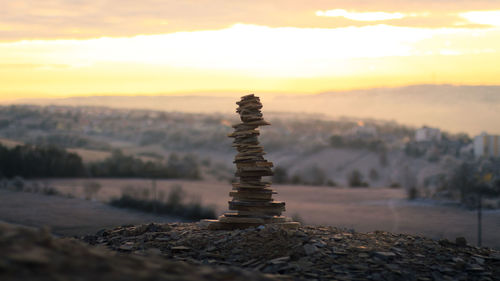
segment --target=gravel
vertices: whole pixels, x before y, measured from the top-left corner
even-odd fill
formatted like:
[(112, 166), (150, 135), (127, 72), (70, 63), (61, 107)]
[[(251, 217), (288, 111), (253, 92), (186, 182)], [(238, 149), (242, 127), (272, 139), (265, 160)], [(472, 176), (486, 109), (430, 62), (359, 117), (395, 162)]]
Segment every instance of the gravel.
[(150, 280), (193, 281), (197, 280), (206, 281), (212, 280), (261, 281), (291, 280), (281, 276), (273, 276), (229, 266), (205, 266), (195, 265), (176, 260), (162, 258), (161, 252), (149, 251), (145, 252), (141, 255), (126, 254), (130, 248), (125, 248), (119, 252), (110, 251), (101, 247), (92, 247), (75, 239), (61, 238), (54, 238), (47, 229), (35, 230), (4, 224), (0, 224), (0, 280), (4, 281), (19, 280), (51, 280), (118, 280), (131, 281)]
[(240, 280), (244, 281), (265, 280), (500, 280), (500, 252), (492, 249), (473, 247), (461, 238), (456, 241), (434, 240), (419, 236), (381, 232), (360, 233), (333, 227), (301, 227), (297, 230), (284, 229), (271, 225), (231, 231), (213, 231), (201, 228), (197, 223), (127, 225), (110, 229), (104, 229), (93, 235), (76, 238), (54, 238), (47, 229), (36, 230), (0, 223), (0, 281), (19, 280)]
[(128, 253), (132, 256), (149, 256), (151, 250), (167, 260), (182, 261), (191, 265), (227, 266), (256, 273), (271, 274), (295, 280), (500, 280), (500, 252), (492, 249), (469, 246), (462, 238), (457, 243), (446, 240), (433, 240), (425, 237), (379, 231), (367, 233), (360, 233), (327, 226), (301, 227), (297, 230), (287, 230), (271, 225), (231, 231), (213, 231), (204, 229), (194, 223), (129, 225), (101, 231), (95, 235), (82, 237), (82, 240), (92, 245), (100, 245), (121, 253)]

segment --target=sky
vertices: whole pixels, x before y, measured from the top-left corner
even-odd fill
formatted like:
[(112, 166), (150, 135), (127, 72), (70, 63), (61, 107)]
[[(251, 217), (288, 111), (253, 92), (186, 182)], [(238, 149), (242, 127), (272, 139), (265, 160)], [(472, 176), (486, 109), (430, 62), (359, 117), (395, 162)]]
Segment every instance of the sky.
[(59, 97), (97, 95), (145, 95), (205, 92), (229, 93), (233, 91), (246, 92), (315, 93), (326, 91), (425, 84), (498, 85), (500, 53), (500, 0), (463, 1), (459, 0), (341, 1), (255, 0), (224, 1), (190, 0), (109, 0), (105, 1), (79, 0), (0, 0), (0, 101), (22, 98)]

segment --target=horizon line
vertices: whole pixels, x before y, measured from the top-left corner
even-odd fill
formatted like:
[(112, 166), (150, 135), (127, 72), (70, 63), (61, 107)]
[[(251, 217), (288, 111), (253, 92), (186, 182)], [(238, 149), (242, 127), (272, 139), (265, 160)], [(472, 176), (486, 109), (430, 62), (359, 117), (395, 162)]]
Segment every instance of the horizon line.
[[(4, 104), (12, 102), (21, 101), (48, 100), (59, 100), (81, 98), (98, 98), (121, 97), (217, 97), (221, 98), (228, 97), (233, 94), (245, 94), (252, 93), (260, 95), (271, 96), (283, 95), (306, 96), (317, 95), (329, 93), (343, 93), (367, 90), (384, 89), (388, 89), (409, 88), (419, 86), (439, 86), (462, 87), (500, 87), (500, 84), (464, 84), (442, 83), (438, 84), (428, 83), (419, 83), (399, 86), (364, 87), (338, 90), (327, 90), (309, 93), (301, 91), (300, 92), (284, 91), (255, 91), (233, 90), (214, 90), (192, 91), (161, 92), (151, 93), (99, 93), (79, 94), (64, 96), (58, 96), (51, 94), (45, 94), (45, 97), (29, 97), (9, 99), (0, 99), (0, 104)], [(207, 94), (220, 94), (217, 96), (203, 96)], [(43, 93), (32, 93), (29, 95), (43, 95)]]

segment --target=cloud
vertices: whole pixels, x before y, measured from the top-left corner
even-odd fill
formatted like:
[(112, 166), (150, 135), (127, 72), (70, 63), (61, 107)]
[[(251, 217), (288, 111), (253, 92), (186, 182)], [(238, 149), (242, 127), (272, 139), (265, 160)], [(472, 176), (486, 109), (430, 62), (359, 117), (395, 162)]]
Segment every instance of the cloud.
[(6, 69), (7, 70), (16, 70), (21, 69), (21, 70), (25, 69), (30, 70), (44, 70), (63, 69), (67, 69), (71, 68), (71, 66), (66, 64), (45, 64), (25, 63), (0, 63), (0, 70)]
[[(305, 76), (329, 72), (336, 61), (354, 58), (374, 58), (390, 56), (408, 56), (413, 54), (412, 44), (424, 39), (432, 38), (433, 32), (402, 27), (394, 27), (382, 25), (359, 27), (349, 27), (332, 29), (324, 28), (295, 28), (291, 27), (273, 28), (262, 26), (242, 24), (236, 24), (228, 28), (217, 30), (154, 35), (144, 35), (126, 38), (104, 38), (84, 40), (47, 40), (0, 43), (0, 60), (9, 60), (13, 63), (21, 59), (42, 64), (36, 67), (50, 70), (54, 69), (53, 64), (76, 66), (86, 63), (95, 64), (106, 62), (120, 63), (124, 62), (154, 65), (166, 65), (171, 67), (189, 69), (235, 70), (261, 75)], [(369, 43), (372, 48), (364, 48)]]
[(473, 11), (462, 13), (459, 15), (464, 18), (468, 21), (472, 23), (481, 24), (487, 25), (500, 26), (500, 10), (495, 10), (497, 11)]
[(395, 26), (406, 27), (441, 28), (441, 27), (478, 28), (484, 28), (496, 26), (500, 26), (500, 11), (474, 11), (459, 13), (442, 12), (438, 11), (430, 12), (413, 12), (409, 13), (393, 12), (383, 12), (379, 11), (365, 12), (349, 11), (342, 9), (334, 9), (332, 10), (322, 10), (316, 11), (316, 16), (320, 17), (343, 18), (349, 21), (355, 21), (350, 24), (356, 26), (361, 26), (373, 24), (386, 24)]
[[(81, 39), (105, 37), (127, 37), (143, 34), (160, 34), (187, 31), (223, 29), (238, 23), (275, 27), (330, 28), (373, 25), (381, 22), (396, 26), (437, 28), (442, 27), (455, 27), (456, 23), (462, 21), (461, 27), (485, 27), (477, 22), (471, 24), (457, 14), (475, 10), (491, 10), (500, 9), (500, 2), (495, 0), (485, 0), (471, 1), (459, 0), (423, 1), (404, 0), (396, 2), (387, 0), (377, 1), (350, 0), (338, 0), (334, 1), (318, 0), (305, 1), (297, 0), (240, 0), (236, 1), (218, 0), (177, 1), (173, 0), (110, 0), (106, 1), (88, 0), (18, 0), (14, 1), (2, 1), (0, 12), (0, 41), (11, 41), (41, 39)], [(337, 9), (357, 12), (339, 17), (316, 17), (316, 11), (328, 11)], [(379, 17), (376, 21), (371, 20), (360, 21), (358, 16), (365, 17), (369, 15)], [(426, 13), (436, 16), (412, 17), (412, 13)], [(385, 15), (399, 16), (391, 19), (379, 20)]]
[(222, 71), (237, 72), (260, 77), (304, 77), (342, 75), (355, 72), (351, 69), (357, 60), (361, 69), (372, 64), (366, 61), (377, 59), (383, 60), (392, 57), (407, 57), (465, 55), (485, 53), (495, 53), (499, 48), (500, 29), (485, 29), (473, 30), (462, 28), (443, 28), (439, 29), (398, 27), (383, 24), (359, 27), (329, 28), (303, 28), (287, 27), (273, 28), (265, 26), (242, 24), (236, 24), (227, 28), (215, 30), (139, 36), (119, 38), (103, 38), (83, 40), (41, 40), (0, 43), (0, 62), (18, 64), (22, 62), (36, 64), (36, 70), (61, 70), (64, 65), (77, 69), (87, 68), (108, 63), (117, 64), (124, 63), (140, 65), (147, 68), (166, 67), (185, 70)]
[(343, 9), (333, 9), (335, 10), (317, 11), (316, 14), (317, 16), (334, 17), (343, 17), (351, 20), (360, 21), (377, 21), (395, 19), (400, 19), (408, 16), (409, 15), (397, 12), (393, 13), (383, 12), (353, 12), (347, 11)]

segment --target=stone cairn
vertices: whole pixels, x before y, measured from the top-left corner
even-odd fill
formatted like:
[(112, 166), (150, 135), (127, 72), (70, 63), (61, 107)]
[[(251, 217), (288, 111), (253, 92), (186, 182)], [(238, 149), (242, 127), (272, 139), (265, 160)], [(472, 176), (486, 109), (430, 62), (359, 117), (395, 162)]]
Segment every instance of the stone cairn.
[(239, 106), (236, 111), (240, 116), (242, 122), (231, 126), (236, 130), (228, 137), (235, 138), (232, 146), (237, 149), (238, 153), (235, 158), (234, 162), (237, 168), (236, 176), (240, 178), (240, 181), (233, 183), (233, 190), (228, 194), (233, 198), (229, 203), (229, 210), (233, 211), (220, 216), (218, 220), (204, 220), (208, 225), (208, 229), (233, 229), (244, 228), (266, 224), (275, 224), (289, 228), (297, 228), (300, 224), (280, 215), (285, 209), (285, 202), (274, 201), (272, 195), (277, 193), (270, 188), (271, 182), (262, 181), (262, 176), (273, 176), (273, 163), (265, 160), (263, 156), (265, 153), (262, 146), (259, 146), (258, 137), (260, 133), (258, 129), (259, 126), (271, 125), (263, 119), (263, 115), (260, 110), (262, 107), (259, 97), (252, 94), (241, 97), (240, 101), (235, 103)]

